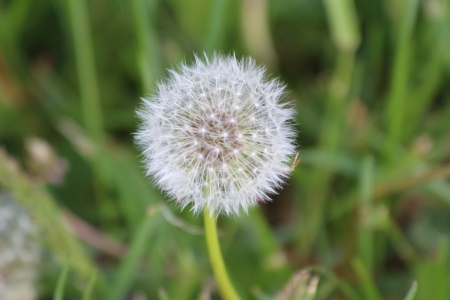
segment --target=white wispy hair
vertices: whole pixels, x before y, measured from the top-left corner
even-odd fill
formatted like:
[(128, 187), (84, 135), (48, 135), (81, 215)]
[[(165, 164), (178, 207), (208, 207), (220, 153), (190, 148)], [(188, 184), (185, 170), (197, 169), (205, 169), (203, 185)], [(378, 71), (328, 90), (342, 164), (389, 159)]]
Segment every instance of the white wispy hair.
[(8, 193), (0, 191), (0, 299), (16, 300), (35, 299), (37, 289), (35, 285), (38, 273), (38, 265), (41, 258), (41, 247), (37, 239), (37, 228), (25, 209), (18, 204), (12, 196)]
[(284, 103), (280, 102), (284, 95), (285, 86), (276, 79), (268, 79), (264, 68), (257, 66), (251, 58), (237, 60), (235, 56), (215, 56), (202, 59), (196, 56), (193, 65), (182, 64), (179, 68), (170, 70), (168, 78), (158, 84), (154, 95), (143, 99), (143, 105), (137, 113), (142, 122), (134, 138), (142, 150), (148, 176), (153, 176), (156, 185), (184, 207), (192, 203), (192, 210), (196, 213), (206, 208), (217, 213), (234, 214), (238, 215), (242, 208), (247, 213), (248, 207), (256, 205), (260, 201), (270, 200), (268, 194), (274, 194), (291, 172), (290, 163), (295, 152), (295, 132), (291, 123), (295, 112)]

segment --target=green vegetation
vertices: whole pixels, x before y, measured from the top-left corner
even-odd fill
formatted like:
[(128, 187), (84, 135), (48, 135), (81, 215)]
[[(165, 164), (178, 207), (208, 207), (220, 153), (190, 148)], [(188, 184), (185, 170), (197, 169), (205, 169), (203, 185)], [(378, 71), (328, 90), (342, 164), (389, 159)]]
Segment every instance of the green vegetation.
[(235, 53), (238, 57), (250, 55), (289, 85), (287, 98), (296, 107), (300, 161), (286, 187), (269, 202), (239, 217), (218, 218), (219, 239), (227, 270), (238, 293), (243, 299), (390, 299), (450, 300), (450, 5), (450, 0), (271, 0), (159, 0), (106, 1), (68, 0), (41, 1), (21, 0), (0, 0), (0, 190), (8, 190), (27, 209), (41, 229), (45, 251), (38, 290), (41, 299), (220, 299), (209, 261), (202, 217), (165, 200), (164, 192), (155, 189), (145, 175), (132, 137), (137, 125), (135, 111), (142, 96), (151, 94), (156, 81), (166, 76), (165, 69), (182, 61), (191, 62), (194, 53)]

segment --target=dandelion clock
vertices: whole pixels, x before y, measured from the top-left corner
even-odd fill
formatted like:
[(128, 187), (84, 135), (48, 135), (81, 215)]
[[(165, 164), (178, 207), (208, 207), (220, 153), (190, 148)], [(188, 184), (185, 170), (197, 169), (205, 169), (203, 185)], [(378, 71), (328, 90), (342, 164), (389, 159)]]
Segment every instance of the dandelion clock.
[[(204, 211), (207, 237), (211, 225), (215, 235), (215, 214), (236, 215), (261, 201), (270, 200), (269, 195), (275, 193), (289, 175), (295, 148), (294, 139), (295, 133), (291, 123), (294, 111), (281, 101), (285, 92), (284, 85), (275, 79), (268, 79), (264, 68), (258, 67), (252, 59), (237, 60), (235, 56), (215, 56), (203, 59), (196, 57), (192, 65), (182, 65), (178, 68), (169, 71), (169, 77), (158, 84), (155, 93), (151, 96), (143, 99), (143, 105), (137, 113), (142, 123), (135, 137), (137, 143), (142, 150), (147, 173), (154, 181), (157, 186), (183, 207), (189, 207), (195, 212)], [(211, 257), (222, 294), (229, 288), (227, 299), (237, 299), (231, 286), (223, 287), (212, 256)], [(217, 250), (221, 253), (217, 242)]]
[(30, 300), (36, 298), (37, 291), (36, 282), (38, 275), (38, 266), (41, 254), (41, 246), (37, 241), (38, 231), (36, 225), (31, 219), (27, 211), (17, 203), (15, 199), (9, 193), (0, 190), (0, 299), (11, 300)]

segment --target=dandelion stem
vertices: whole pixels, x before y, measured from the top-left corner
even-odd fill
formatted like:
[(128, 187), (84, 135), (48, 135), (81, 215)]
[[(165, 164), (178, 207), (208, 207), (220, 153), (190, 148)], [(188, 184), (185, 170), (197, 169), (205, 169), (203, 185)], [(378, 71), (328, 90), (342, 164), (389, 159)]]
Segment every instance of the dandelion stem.
[(221, 252), (217, 233), (217, 229), (215, 217), (214, 212), (211, 213), (208, 209), (205, 208), (204, 213), (204, 219), (207, 243), (210, 260), (211, 262), (220, 291), (224, 299), (229, 300), (235, 300), (240, 299), (235, 290), (228, 276)]

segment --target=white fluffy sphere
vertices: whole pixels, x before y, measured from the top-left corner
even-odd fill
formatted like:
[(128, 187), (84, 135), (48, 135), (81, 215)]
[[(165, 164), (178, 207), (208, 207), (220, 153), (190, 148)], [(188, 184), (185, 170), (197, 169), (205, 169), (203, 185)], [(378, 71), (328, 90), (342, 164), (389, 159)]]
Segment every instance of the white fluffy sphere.
[(196, 56), (194, 65), (182, 65), (177, 69), (171, 70), (168, 78), (158, 84), (154, 95), (143, 99), (143, 107), (137, 112), (142, 123), (135, 137), (137, 144), (141, 147), (148, 175), (153, 177), (156, 184), (184, 207), (191, 203), (195, 213), (207, 208), (215, 213), (238, 214), (242, 208), (245, 211), (259, 201), (269, 200), (268, 194), (275, 192), (292, 170), (290, 166), (295, 150), (294, 140), (295, 132), (291, 123), (294, 114), (294, 110), (279, 102), (284, 94), (284, 86), (277, 80), (270, 80), (266, 77), (264, 68), (258, 67), (252, 59), (238, 60), (233, 56), (225, 56), (215, 55), (211, 58), (200, 59)]
[(27, 300), (36, 299), (36, 293), (37, 289), (35, 284), (38, 274), (38, 266), (41, 256), (41, 247), (38, 241), (37, 233), (37, 228), (25, 209), (18, 204), (12, 196), (8, 193), (0, 191), (0, 299), (11, 300)]

